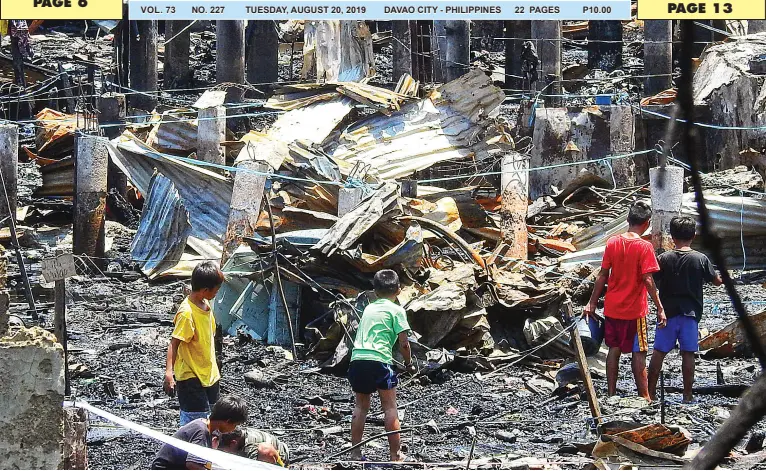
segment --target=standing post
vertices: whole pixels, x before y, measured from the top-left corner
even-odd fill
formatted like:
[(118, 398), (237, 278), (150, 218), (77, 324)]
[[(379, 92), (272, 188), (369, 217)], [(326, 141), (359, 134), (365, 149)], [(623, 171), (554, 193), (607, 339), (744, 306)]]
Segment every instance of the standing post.
[[(113, 139), (119, 136), (123, 133), (125, 128), (126, 108), (126, 98), (124, 94), (116, 93), (108, 93), (101, 96), (99, 100), (99, 124), (107, 126), (102, 128), (106, 137)], [(107, 187), (110, 192), (114, 188), (124, 198), (127, 194), (127, 177), (111, 159), (108, 165), (108, 182)]]
[(216, 106), (198, 110), (197, 159), (207, 162), (223, 165), (225, 164), (225, 156), (222, 144), (225, 140), (226, 136), (226, 108), (223, 106)]
[(672, 21), (660, 20), (646, 20), (645, 25), (644, 64), (645, 85), (644, 96), (652, 96), (671, 87), (673, 67), (672, 54), (673, 49), (672, 38)]
[[(19, 131), (17, 125), (13, 124), (0, 124), (0, 172), (2, 172), (4, 192), (0, 197), (0, 220), (8, 216), (15, 218), (17, 206), (18, 152)], [(5, 223), (0, 223), (1, 227)]]
[(7, 262), (4, 257), (0, 257), (0, 338), (5, 336), (8, 330), (9, 314), (10, 295), (7, 289)]
[(156, 108), (158, 100), (157, 92), (158, 88), (158, 52), (157, 48), (158, 24), (157, 20), (143, 20), (130, 23), (135, 24), (136, 30), (131, 32), (130, 41), (131, 48), (130, 53), (130, 88), (147, 94), (138, 93), (131, 95), (130, 101), (132, 107), (148, 111), (152, 111)]
[(235, 173), (233, 190), (226, 233), (224, 239), (222, 261), (222, 267), (234, 251), (238, 248), (244, 237), (252, 236), (255, 232), (260, 214), (269, 167), (267, 163), (258, 161), (248, 160), (240, 162), (237, 166), (238, 171)]
[(165, 23), (166, 27), (165, 36), (165, 55), (163, 79), (163, 84), (165, 89), (172, 89), (185, 88), (189, 86), (191, 82), (192, 76), (190, 69), (190, 27), (191, 21), (187, 20), (170, 20)]
[(414, 50), (412, 41), (412, 37), (410, 27), (410, 21), (406, 20), (397, 20), (392, 22), (392, 47), (393, 69), (393, 82), (397, 83), (401, 76), (405, 74), (413, 75), (413, 58), (412, 51)]
[(506, 87), (512, 89), (521, 90), (524, 85), (522, 78), (522, 52), (524, 42), (531, 39), (531, 21), (505, 21), (505, 34), (507, 38), (505, 44), (505, 63)]
[[(561, 21), (532, 21), (532, 26), (531, 28), (532, 36), (535, 41), (542, 71), (541, 78), (537, 83), (537, 91), (546, 90), (544, 94), (551, 95), (561, 95)], [(545, 100), (547, 105), (552, 106), (557, 106), (561, 101), (559, 97), (549, 97)]]
[(501, 239), (510, 247), (506, 256), (521, 260), (526, 260), (528, 256), (528, 232), (526, 222), (528, 204), (529, 176), (528, 170), (530, 161), (524, 156), (516, 152), (512, 152), (502, 158), (501, 189)]
[(683, 195), (683, 186), (684, 172), (683, 168), (675, 166), (650, 168), (650, 187), (652, 207), (653, 211), (651, 224), (652, 230), (652, 242), (655, 249), (669, 250), (673, 248), (673, 243), (669, 231), (669, 225), (672, 218), (680, 214)]
[(106, 203), (108, 156), (107, 145), (108, 139), (84, 134), (77, 134), (75, 141), (75, 183), (73, 242), (73, 254), (92, 257), (91, 261), (100, 268), (103, 264), (103, 260), (105, 248), (105, 211)]
[[(245, 22), (241, 20), (217, 20), (216, 25), (216, 47), (217, 51), (216, 66), (216, 83), (224, 83), (245, 84)], [(227, 103), (240, 102), (244, 96), (241, 88), (229, 88), (226, 99)]]
[(622, 67), (623, 33), (622, 21), (617, 20), (589, 20), (588, 49), (588, 68), (592, 70), (598, 69), (610, 72)]
[(278, 64), (279, 38), (274, 21), (266, 20), (259, 20), (255, 21), (249, 21), (246, 32), (247, 38), (247, 81), (251, 84), (270, 84), (278, 81)]
[(432, 44), (437, 45), (436, 54), (437, 60), (434, 67), (434, 81), (445, 83), (456, 79), (468, 71), (470, 59), (470, 21), (460, 20), (448, 20), (444, 21), (433, 21), (433, 34), (434, 40)]

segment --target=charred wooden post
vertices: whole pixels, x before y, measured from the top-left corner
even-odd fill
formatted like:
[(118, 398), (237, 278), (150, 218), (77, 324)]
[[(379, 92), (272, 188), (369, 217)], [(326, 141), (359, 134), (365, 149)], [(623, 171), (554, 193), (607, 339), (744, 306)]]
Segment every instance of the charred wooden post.
[[(216, 79), (217, 83), (245, 84), (245, 22), (241, 20), (217, 20), (216, 25), (216, 47), (217, 51), (216, 66)], [(243, 97), (243, 89), (233, 87), (228, 90), (226, 99), (228, 103), (241, 101)]]
[(644, 96), (652, 96), (660, 92), (671, 88), (672, 82), (673, 63), (672, 56), (673, 49), (672, 38), (672, 21), (660, 20), (646, 20), (645, 25), (644, 64), (644, 73), (646, 77), (644, 83)]
[[(537, 91), (545, 90), (546, 95), (561, 95), (561, 42), (562, 38), (560, 21), (533, 21), (531, 28), (532, 36), (535, 42), (540, 62), (540, 66), (542, 71), (541, 78), (537, 83)], [(545, 103), (549, 106), (557, 106), (561, 101), (559, 97), (554, 96), (552, 97), (546, 97)]]
[(75, 183), (73, 242), (73, 254), (89, 256), (95, 265), (101, 267), (103, 263), (105, 244), (105, 212), (107, 188), (107, 176), (108, 160), (107, 139), (85, 134), (77, 134), (75, 142)]
[(7, 331), (8, 327), (9, 317), (8, 309), (9, 309), (10, 298), (8, 290), (6, 289), (7, 283), (7, 262), (5, 257), (0, 257), (0, 337), (3, 337)]
[(165, 89), (171, 89), (186, 88), (191, 84), (192, 78), (192, 73), (190, 69), (190, 48), (191, 42), (189, 25), (192, 23), (188, 20), (173, 20), (171, 21), (166, 21), (165, 42), (165, 54), (163, 80)]
[(217, 106), (198, 110), (197, 158), (203, 161), (223, 165), (225, 164), (225, 156), (222, 144), (225, 140), (226, 136), (226, 108), (223, 106)]
[(278, 81), (278, 66), (279, 38), (274, 21), (261, 20), (256, 21), (249, 21), (247, 28), (247, 79), (250, 84), (270, 84)]
[(470, 21), (460, 20), (449, 20), (445, 21), (434, 21), (433, 32), (434, 40), (432, 44), (437, 46), (435, 53), (437, 58), (434, 68), (434, 81), (439, 82), (448, 82), (456, 79), (464, 74), (469, 70), (470, 54)]
[(0, 124), (0, 172), (2, 172), (2, 183), (4, 188), (4, 192), (0, 196), (0, 227), (7, 226), (7, 221), (2, 221), (6, 217), (16, 217), (17, 200), (18, 158), (18, 150), (19, 132), (18, 127), (14, 124)]
[(598, 69), (610, 72), (622, 67), (623, 31), (622, 22), (618, 20), (602, 21), (604, 20), (592, 20), (589, 22), (588, 47), (588, 69)]
[(86, 410), (73, 407), (64, 407), (64, 430), (63, 453), (63, 469), (80, 470), (88, 469), (87, 450), (86, 442), (87, 438), (88, 420), (88, 415)]
[(672, 249), (674, 245), (670, 236), (669, 226), (672, 218), (680, 214), (683, 195), (684, 170), (680, 167), (674, 166), (650, 168), (650, 189), (653, 212), (651, 224), (652, 230), (652, 242), (656, 250), (660, 248), (666, 250)]
[(417, 198), (418, 192), (418, 184), (417, 180), (406, 179), (401, 181), (401, 195), (404, 197), (413, 198)]
[(524, 85), (522, 77), (522, 52), (524, 42), (531, 39), (531, 21), (505, 21), (505, 34), (507, 39), (505, 41), (505, 63), (506, 87), (512, 89), (521, 90)]
[(529, 160), (521, 154), (513, 152), (503, 157), (501, 164), (501, 232), (502, 240), (508, 245), (509, 249), (506, 256), (525, 261), (528, 255), (528, 232), (526, 223), (528, 203), (529, 177)]
[(158, 100), (157, 92), (158, 88), (158, 51), (157, 47), (158, 29), (158, 22), (154, 20), (143, 20), (132, 22), (136, 29), (130, 33), (130, 87), (134, 90), (148, 93), (136, 93), (130, 96), (130, 107), (151, 111), (156, 108)]
[[(99, 100), (99, 124), (106, 127), (102, 128), (105, 136), (111, 139), (118, 137), (124, 132), (126, 115), (126, 98), (124, 94), (114, 93), (108, 93), (101, 96)], [(108, 170), (108, 182), (107, 186), (108, 190), (114, 189), (124, 198), (127, 194), (127, 178), (123, 172), (110, 159)]]
[(235, 175), (228, 223), (223, 245), (222, 266), (241, 243), (244, 237), (252, 236), (255, 232), (260, 214), (269, 167), (267, 163), (249, 160), (241, 162), (236, 166), (238, 170)]
[(393, 81), (397, 82), (402, 75), (408, 74), (413, 76), (413, 52), (416, 49), (413, 46), (411, 29), (410, 28), (410, 21), (404, 20), (392, 21), (392, 46), (393, 68)]

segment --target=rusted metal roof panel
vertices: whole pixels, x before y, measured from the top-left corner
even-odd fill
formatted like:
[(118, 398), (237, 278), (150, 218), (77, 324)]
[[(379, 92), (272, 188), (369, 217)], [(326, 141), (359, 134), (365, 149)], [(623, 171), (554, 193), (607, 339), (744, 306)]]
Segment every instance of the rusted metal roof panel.
[(446, 160), (468, 158), (481, 161), (498, 158), (508, 152), (511, 147), (502, 126), (492, 118), (505, 97), (501, 89), (493, 85), (490, 79), (482, 71), (474, 70), (434, 91), (429, 98), (406, 105), (398, 112), (387, 116), (378, 114), (357, 122), (345, 129), (329, 153), (337, 162), (358, 163), (371, 166), (371, 172), (382, 179), (394, 179), (404, 177)]

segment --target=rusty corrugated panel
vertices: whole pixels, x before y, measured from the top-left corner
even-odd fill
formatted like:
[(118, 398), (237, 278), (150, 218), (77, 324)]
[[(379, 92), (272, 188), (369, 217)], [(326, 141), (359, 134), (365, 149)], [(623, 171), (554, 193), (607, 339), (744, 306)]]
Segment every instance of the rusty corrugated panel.
[(131, 245), (131, 257), (140, 263), (142, 271), (152, 280), (167, 270), (175, 266), (182, 258), (188, 237), (192, 229), (189, 219), (189, 214), (179, 193), (172, 181), (160, 173), (155, 173), (151, 179), (149, 192), (142, 212), (139, 226)]
[(192, 230), (187, 242), (189, 246), (205, 258), (220, 259), (222, 252), (222, 241), (227, 225), (233, 185), (232, 181), (226, 177), (197, 166), (186, 163), (152, 149), (127, 131), (123, 135), (113, 140), (109, 149), (111, 157), (137, 188), (144, 194), (148, 193), (152, 176), (156, 169), (174, 183), (189, 214)]
[(149, 146), (161, 151), (180, 152), (188, 154), (197, 149), (197, 143), (198, 123), (195, 118), (197, 113), (185, 113), (186, 110), (174, 110), (167, 111), (162, 114), (161, 122), (152, 129), (146, 142)]
[(67, 197), (72, 197), (74, 194), (74, 158), (68, 157), (57, 162), (39, 167), (42, 175), (42, 186), (35, 191), (35, 196), (40, 197), (50, 196)]
[(345, 129), (329, 153), (339, 164), (343, 161), (352, 164), (359, 162), (371, 166), (371, 173), (383, 179), (395, 179), (407, 176), (441, 162), (452, 159), (494, 160), (507, 153), (511, 146), (506, 139), (503, 127), (492, 118), (505, 97), (501, 89), (493, 85), (490, 79), (482, 71), (474, 70), (434, 91), (429, 98), (406, 105), (398, 112), (388, 116), (378, 114), (357, 122)]

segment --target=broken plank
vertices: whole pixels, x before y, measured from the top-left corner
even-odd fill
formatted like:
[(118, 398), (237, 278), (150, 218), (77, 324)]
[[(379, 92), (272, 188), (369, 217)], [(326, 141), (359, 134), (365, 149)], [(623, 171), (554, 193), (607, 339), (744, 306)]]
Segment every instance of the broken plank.
[[(585, 387), (589, 406), (591, 413), (594, 419), (594, 423), (598, 426), (601, 420), (601, 415), (598, 400), (592, 380), (588, 363), (583, 349), (581, 337), (577, 328), (573, 328), (570, 334), (571, 342)], [(578, 318), (573, 313), (571, 300), (568, 300), (564, 303), (568, 318), (574, 320)]]

